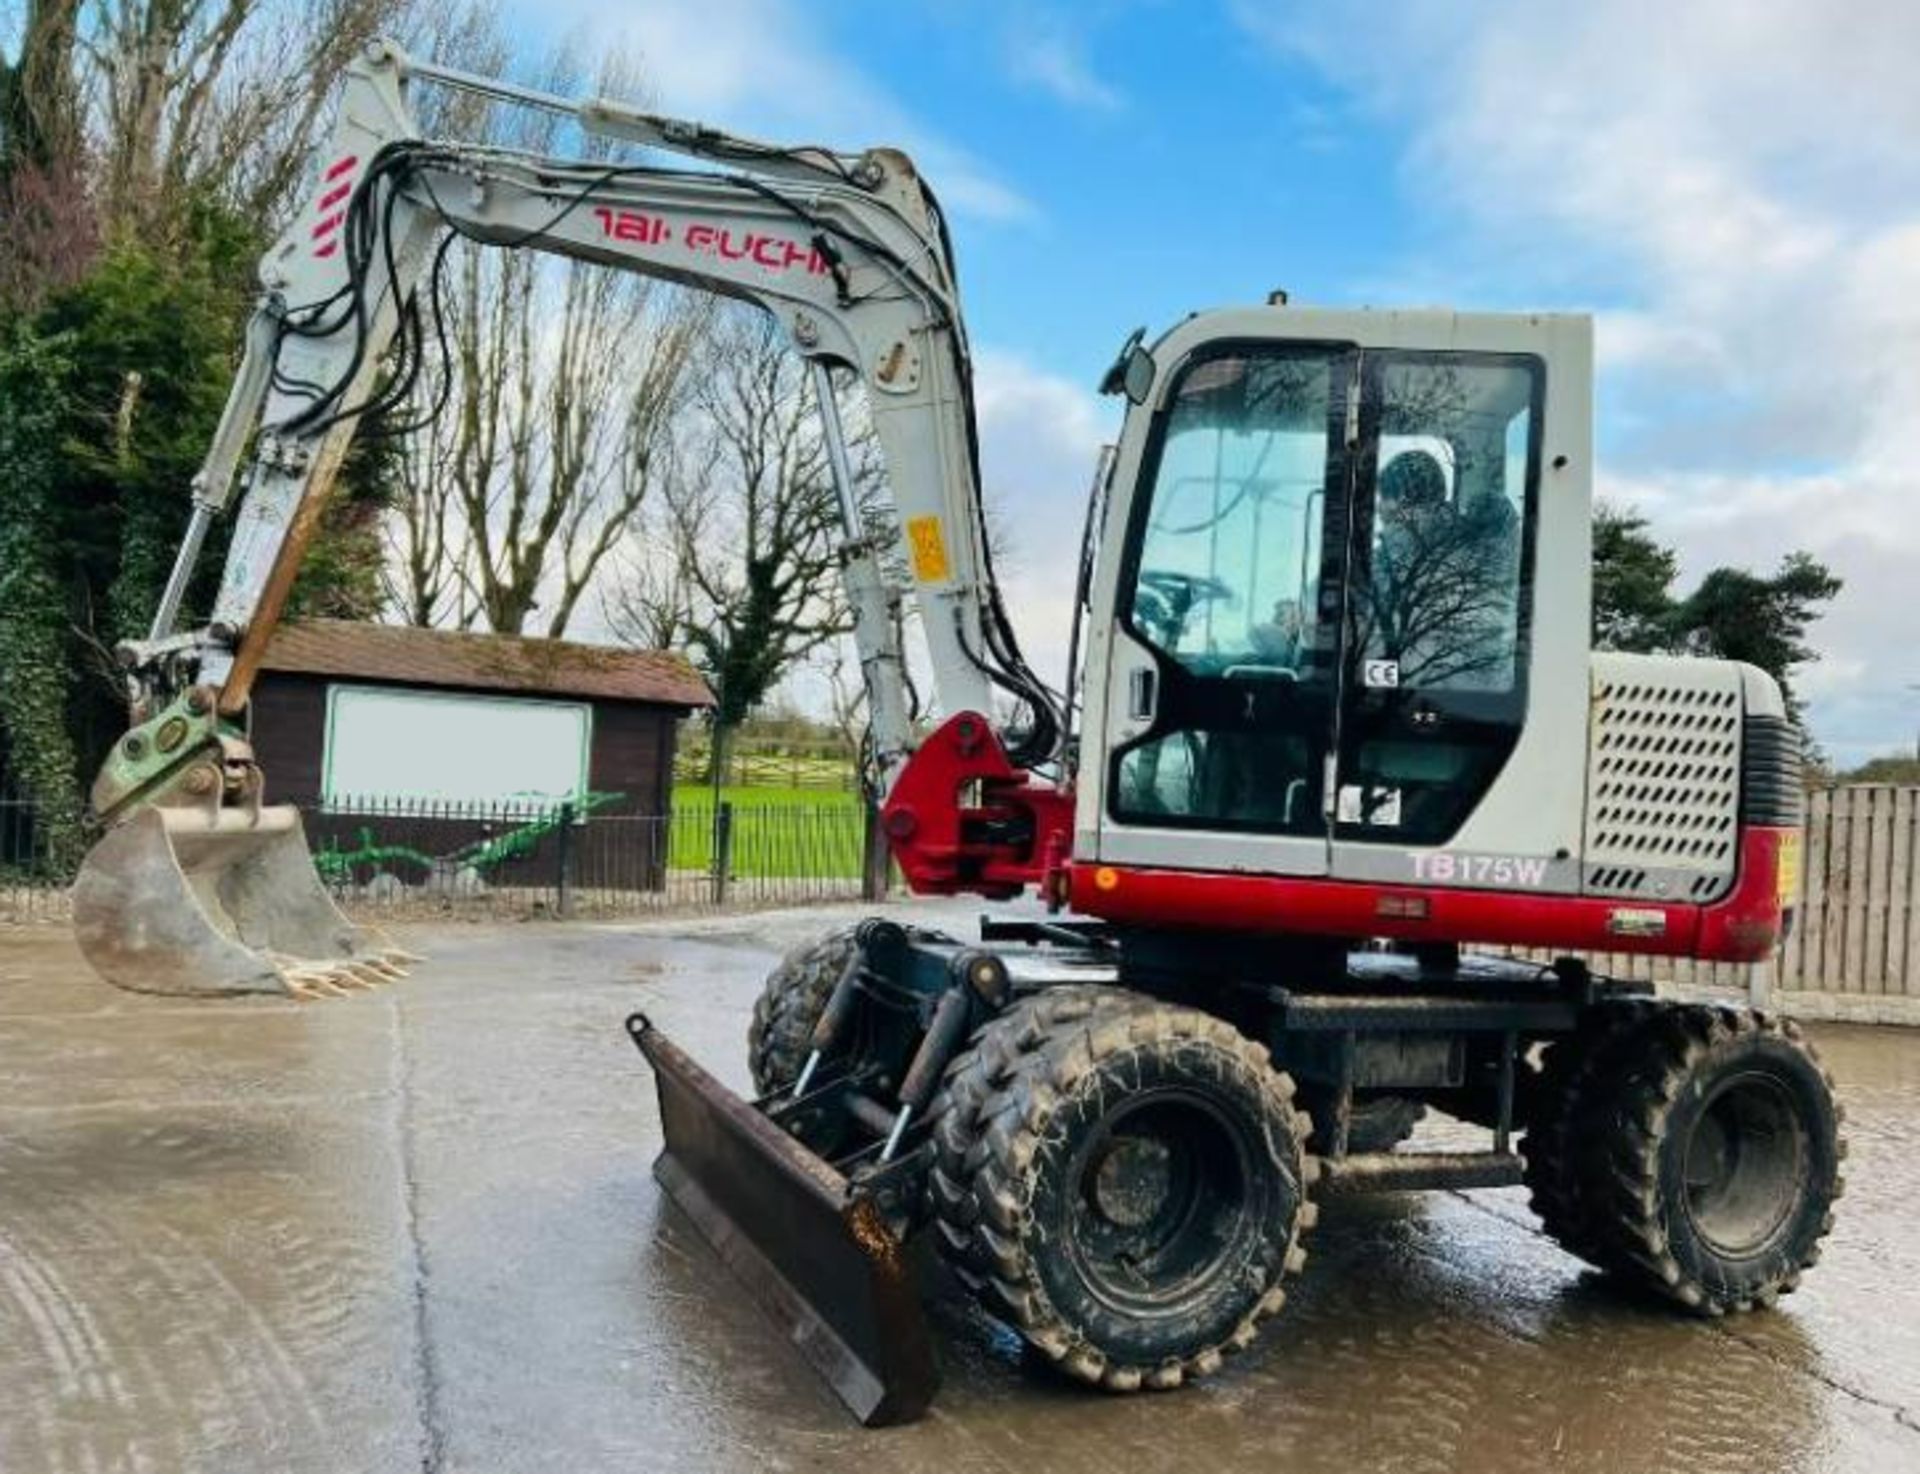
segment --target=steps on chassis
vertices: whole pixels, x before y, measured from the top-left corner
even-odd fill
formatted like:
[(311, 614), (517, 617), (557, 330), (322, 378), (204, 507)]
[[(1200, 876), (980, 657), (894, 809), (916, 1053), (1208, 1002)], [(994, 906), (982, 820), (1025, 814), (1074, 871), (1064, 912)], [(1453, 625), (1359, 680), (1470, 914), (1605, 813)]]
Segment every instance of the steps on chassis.
[[(863, 1423), (907, 1422), (931, 1402), (938, 1374), (920, 1304), (922, 1260), (930, 1247), (967, 1291), (1069, 1377), (1117, 1391), (1178, 1386), (1251, 1345), (1303, 1267), (1320, 1200), (1347, 1192), (1526, 1185), (1549, 1234), (1610, 1277), (1708, 1316), (1769, 1305), (1814, 1264), (1842, 1187), (1842, 1114), (1820, 1060), (1791, 1022), (1739, 1007), (1664, 1001), (1565, 961), (1548, 968), (1437, 949), (1397, 956), (1316, 941), (1251, 942), (1035, 921), (984, 922), (978, 944), (874, 919), (832, 932), (788, 955), (766, 981), (748, 1036), (757, 1100), (740, 1101), (637, 1014), (628, 1028), (658, 1077), (665, 1145), (655, 1171), (668, 1192)], [(1398, 1149), (1427, 1108), (1491, 1130), (1488, 1150), (1444, 1153)]]

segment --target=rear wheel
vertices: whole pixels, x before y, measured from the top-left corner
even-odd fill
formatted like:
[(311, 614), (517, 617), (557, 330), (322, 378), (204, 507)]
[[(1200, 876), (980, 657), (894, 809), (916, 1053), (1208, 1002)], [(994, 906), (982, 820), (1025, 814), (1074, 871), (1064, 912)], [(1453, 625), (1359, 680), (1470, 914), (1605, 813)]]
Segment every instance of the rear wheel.
[(1709, 1315), (1764, 1306), (1797, 1286), (1802, 1272), (1816, 1262), (1842, 1188), (1842, 1116), (1829, 1076), (1795, 1024), (1745, 1010), (1676, 1005), (1653, 1012), (1607, 1049), (1614, 1063), (1610, 1077), (1596, 1080), (1575, 1120), (1575, 1164), (1587, 1220), (1579, 1252), (1613, 1274)]
[(1283, 1305), (1282, 1278), (1305, 1262), (1299, 1239), (1315, 1218), (1306, 1189), (1313, 1168), (1304, 1145), (1311, 1123), (1293, 1109), (1291, 1082), (1272, 1068), (1265, 1051), (1219, 1019), (1113, 988), (1055, 987), (1022, 1001), (980, 1032), (946, 1079), (936, 1127), (938, 1159), (931, 1186), (943, 1253), (988, 1308), (1071, 1376), (1116, 1390), (1171, 1386), (1216, 1369), (1223, 1356), (1251, 1344), (1259, 1320)]
[(1605, 1236), (1598, 1231), (1602, 1210), (1592, 1200), (1580, 1162), (1581, 1130), (1593, 1099), (1622, 1069), (1622, 1056), (1633, 1048), (1635, 1031), (1649, 1021), (1660, 1006), (1648, 999), (1603, 1003), (1586, 1013), (1575, 1032), (1549, 1044), (1524, 1093), (1524, 1133), (1520, 1142), (1531, 1206), (1548, 1234), (1567, 1251), (1601, 1268), (1610, 1264)]

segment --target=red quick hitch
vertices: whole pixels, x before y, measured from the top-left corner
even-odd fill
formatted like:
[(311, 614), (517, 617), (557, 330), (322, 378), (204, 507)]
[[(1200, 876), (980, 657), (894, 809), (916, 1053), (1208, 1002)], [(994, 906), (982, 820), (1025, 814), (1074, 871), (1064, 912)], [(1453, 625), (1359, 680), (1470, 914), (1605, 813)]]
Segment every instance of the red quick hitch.
[(1046, 886), (1049, 875), (1062, 869), (1070, 853), (1073, 803), (1071, 793), (1034, 780), (1031, 774), (1014, 766), (985, 716), (963, 711), (948, 719), (917, 749), (900, 774), (883, 809), (882, 822), (896, 860), (913, 892), (924, 894), (973, 893), (998, 900), (1017, 895), (1029, 886)]

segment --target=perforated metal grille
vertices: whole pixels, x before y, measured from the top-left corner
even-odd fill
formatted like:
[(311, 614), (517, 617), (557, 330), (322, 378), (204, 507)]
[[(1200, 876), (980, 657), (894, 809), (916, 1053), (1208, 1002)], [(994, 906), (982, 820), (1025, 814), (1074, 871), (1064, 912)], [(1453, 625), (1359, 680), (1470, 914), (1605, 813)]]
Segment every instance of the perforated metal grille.
[(1585, 888), (1601, 894), (1700, 901), (1714, 898), (1731, 882), (1737, 860), (1742, 708), (1738, 671), (1712, 662), (1598, 655), (1594, 656), (1584, 867)]

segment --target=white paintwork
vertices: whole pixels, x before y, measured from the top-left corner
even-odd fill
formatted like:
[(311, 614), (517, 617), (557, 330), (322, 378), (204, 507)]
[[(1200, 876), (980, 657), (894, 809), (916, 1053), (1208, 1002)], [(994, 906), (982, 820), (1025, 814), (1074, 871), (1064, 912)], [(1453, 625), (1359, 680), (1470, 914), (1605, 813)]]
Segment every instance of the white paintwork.
[[(992, 690), (979, 662), (985, 589), (975, 473), (969, 449), (964, 327), (938, 219), (907, 158), (893, 151), (741, 161), (741, 150), (760, 146), (602, 101), (579, 103), (414, 63), (384, 43), (347, 70), (334, 137), (320, 158), (323, 171), (349, 158), (359, 162), (342, 177), (359, 185), (369, 161), (391, 144), (420, 141), (405, 95), (412, 77), (576, 115), (587, 128), (718, 163), (731, 172), (605, 174), (605, 166), (469, 145), (441, 144), (403, 186), (388, 220), (397, 280), (387, 281), (384, 246), (372, 251), (372, 310), (358, 370), (342, 404), (363, 400), (397, 324), (394, 304), (421, 286), (429, 251), (448, 220), (477, 238), (596, 262), (751, 301), (776, 314), (807, 359), (852, 366), (867, 391), (904, 540), (915, 524), (923, 528), (922, 559), (906, 548), (941, 709), (988, 711)], [(315, 236), (342, 207), (324, 173), (311, 201), (262, 261), (263, 298), (242, 368), (200, 484), (209, 506), (223, 505), (241, 445), (259, 428), (214, 620), (236, 634), (253, 623), (276, 562), (287, 554), (287, 531), (302, 504), (324, 496), (355, 421), (310, 435), (272, 433), (306, 402), (268, 384), (261, 357), (274, 352), (283, 377), (333, 385), (354, 363), (355, 334), (348, 326), (321, 338), (277, 337), (277, 323), (310, 321), (348, 282), (345, 252), (317, 253)], [(885, 676), (873, 681), (875, 737), (888, 769), (911, 750), (896, 621), (874, 560), (855, 545), (845, 562), (863, 668)], [(845, 264), (844, 290), (831, 273), (805, 268), (818, 221), (830, 230)], [(203, 679), (222, 680), (230, 662), (230, 643), (202, 636)], [(937, 525), (944, 567), (925, 559), (926, 526)], [(765, 251), (722, 253), (716, 233), (733, 246), (759, 239)], [(646, 229), (615, 229), (614, 221), (639, 217)]]
[(1752, 669), (1728, 662), (1597, 652), (1593, 657), (1584, 844), (1585, 890), (1602, 894), (1700, 900), (1725, 891), (1737, 866), (1744, 672)]

